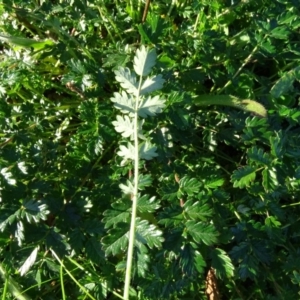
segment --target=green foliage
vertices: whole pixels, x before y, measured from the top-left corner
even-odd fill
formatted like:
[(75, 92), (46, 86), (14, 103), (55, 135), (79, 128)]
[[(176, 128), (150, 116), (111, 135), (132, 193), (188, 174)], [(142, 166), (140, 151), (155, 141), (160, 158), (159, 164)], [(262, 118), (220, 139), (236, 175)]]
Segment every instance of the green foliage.
[(298, 299), (300, 259), (299, 219), (300, 161), (299, 63), (300, 57), (298, 0), (228, 1), (151, 1), (148, 9), (143, 1), (6, 1), (0, 4), (0, 229), (0, 293), (2, 299), (122, 299), (133, 202), (136, 196), (136, 217), (130, 299), (205, 299), (206, 280), (209, 270), (214, 269), (219, 293), (223, 299)]

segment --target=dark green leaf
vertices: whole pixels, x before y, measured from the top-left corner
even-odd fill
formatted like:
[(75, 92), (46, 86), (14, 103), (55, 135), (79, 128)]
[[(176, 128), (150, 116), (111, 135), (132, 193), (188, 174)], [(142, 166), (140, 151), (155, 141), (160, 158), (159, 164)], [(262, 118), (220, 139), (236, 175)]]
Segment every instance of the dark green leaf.
[(213, 212), (212, 208), (206, 203), (205, 203), (198, 201), (194, 203), (193, 204), (191, 199), (190, 201), (187, 201), (184, 205), (184, 210), (185, 212), (191, 219), (196, 220), (206, 221), (212, 216)]
[(249, 160), (255, 162), (260, 166), (261, 164), (266, 166), (270, 166), (271, 162), (271, 159), (268, 153), (264, 152), (263, 149), (262, 149), (255, 146), (251, 148), (250, 148), (247, 153)]
[(142, 197), (138, 198), (138, 200), (137, 207), (138, 211), (142, 213), (147, 212), (151, 213), (156, 211), (160, 206), (158, 203), (157, 199), (154, 197), (149, 198), (149, 196), (147, 195), (143, 195)]
[(204, 244), (209, 246), (212, 245), (216, 243), (218, 238), (218, 234), (216, 230), (212, 224), (207, 224), (199, 222), (197, 223), (194, 221), (187, 221), (186, 226), (187, 232), (191, 235), (195, 242), (199, 243), (203, 242)]
[(249, 166), (244, 166), (246, 167), (242, 167), (237, 170), (234, 171), (231, 177), (231, 181), (233, 182), (233, 186), (236, 187), (243, 188), (246, 186), (248, 186), (255, 180), (256, 176), (256, 168)]
[(223, 279), (227, 277), (232, 277), (234, 273), (234, 267), (229, 256), (227, 255), (225, 251), (219, 248), (216, 248), (211, 250), (210, 254), (212, 261), (212, 267), (214, 268), (216, 275), (219, 279)]
[(151, 248), (156, 247), (156, 248), (160, 248), (164, 239), (162, 236), (162, 232), (158, 229), (157, 229), (155, 225), (149, 223), (148, 221), (144, 220), (137, 219), (137, 225), (136, 230), (137, 240)]
[(114, 256), (125, 251), (128, 245), (128, 234), (129, 226), (127, 229), (123, 224), (123, 227), (118, 228), (114, 228), (110, 230), (109, 229), (108, 235), (103, 238), (102, 237), (101, 243), (102, 241), (105, 251), (105, 255), (108, 256), (111, 254)]
[(178, 197), (180, 197), (185, 194), (189, 195), (190, 196), (198, 192), (201, 185), (201, 184), (197, 179), (193, 178), (184, 177), (179, 181), (180, 189), (178, 192)]
[(105, 258), (104, 254), (102, 250), (102, 246), (99, 240), (94, 237), (91, 237), (91, 238), (87, 240), (85, 247), (88, 258), (92, 260), (93, 262), (97, 264), (101, 264), (105, 262)]

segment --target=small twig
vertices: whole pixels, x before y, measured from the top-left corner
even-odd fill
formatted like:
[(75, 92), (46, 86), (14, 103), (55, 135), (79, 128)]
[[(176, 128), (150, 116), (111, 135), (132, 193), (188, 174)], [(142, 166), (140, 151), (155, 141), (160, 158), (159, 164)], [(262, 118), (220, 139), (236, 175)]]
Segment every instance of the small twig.
[(71, 82), (67, 82), (66, 85), (67, 88), (73, 92), (80, 96), (81, 99), (85, 99), (85, 96), (82, 91), (78, 88)]
[(145, 6), (142, 19), (142, 23), (144, 23), (146, 20), (150, 5), (151, 0), (146, 0)]

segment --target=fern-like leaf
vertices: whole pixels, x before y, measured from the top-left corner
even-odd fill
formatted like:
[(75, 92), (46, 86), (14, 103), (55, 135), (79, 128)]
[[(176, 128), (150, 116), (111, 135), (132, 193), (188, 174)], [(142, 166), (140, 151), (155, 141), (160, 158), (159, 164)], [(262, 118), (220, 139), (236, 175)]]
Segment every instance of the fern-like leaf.
[(127, 226), (125, 226), (124, 222), (122, 227), (122, 223), (118, 228), (113, 228), (109, 230), (108, 235), (104, 237), (101, 241), (105, 250), (105, 255), (107, 256), (112, 255), (114, 256), (120, 253), (122, 253), (126, 250), (128, 243), (128, 230)]

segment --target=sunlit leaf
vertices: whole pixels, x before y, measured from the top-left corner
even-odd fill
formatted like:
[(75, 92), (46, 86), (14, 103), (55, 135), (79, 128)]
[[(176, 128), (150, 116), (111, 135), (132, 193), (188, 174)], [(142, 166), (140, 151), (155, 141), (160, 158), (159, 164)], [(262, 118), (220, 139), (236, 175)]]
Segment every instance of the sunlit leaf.
[(264, 165), (269, 166), (271, 162), (271, 159), (268, 153), (264, 152), (263, 149), (259, 148), (255, 146), (248, 150), (248, 157), (250, 161), (254, 161), (259, 164), (263, 164)]
[(101, 220), (105, 223), (105, 228), (109, 228), (113, 226), (115, 226), (119, 223), (128, 223), (130, 218), (131, 203), (129, 202), (124, 203), (124, 201), (120, 202), (116, 202), (112, 204), (112, 209), (107, 209), (109, 210), (104, 211), (103, 216), (105, 217)]
[(157, 247), (155, 248), (160, 248), (164, 239), (162, 235), (162, 231), (158, 229), (155, 225), (151, 224), (146, 220), (142, 220), (138, 219), (137, 222), (137, 229), (136, 227), (137, 233), (137, 239), (141, 242), (146, 245), (150, 248)]
[(184, 194), (191, 195), (199, 191), (201, 184), (196, 178), (190, 178), (186, 176), (182, 178), (181, 178), (179, 183), (180, 185), (179, 196), (184, 195)]
[(212, 208), (206, 203), (202, 203), (199, 201), (194, 202), (194, 204), (192, 200), (190, 200), (184, 203), (184, 209), (187, 215), (193, 220), (199, 220), (206, 221), (212, 216), (213, 212)]
[(256, 168), (249, 166), (244, 166), (246, 167), (242, 167), (234, 171), (231, 177), (234, 187), (245, 188), (243, 187), (248, 186), (255, 180), (256, 176)]
[(141, 101), (139, 106), (138, 113), (139, 116), (145, 118), (148, 116), (154, 116), (159, 113), (161, 113), (163, 108), (165, 107), (164, 102), (166, 101), (162, 100), (161, 100), (159, 96), (152, 97), (148, 96), (148, 97)]
[(120, 150), (116, 153), (121, 157), (122, 157), (124, 162), (125, 162), (130, 159), (130, 160), (134, 160), (135, 156), (134, 147), (131, 143), (127, 143), (127, 147), (123, 145), (120, 145)]
[(111, 101), (114, 102), (114, 106), (118, 109), (122, 111), (120, 112), (127, 114), (125, 113), (133, 114), (135, 111), (135, 106), (133, 98), (123, 91), (122, 92), (121, 94), (116, 92), (114, 93), (114, 97), (111, 98)]
[(141, 89), (141, 95), (144, 95), (160, 89), (162, 88), (164, 83), (164, 79), (162, 79), (162, 75), (157, 75), (155, 76), (146, 78), (146, 79), (143, 83)]
[(140, 144), (139, 152), (139, 155), (141, 159), (150, 160), (159, 155), (156, 152), (157, 147), (153, 146), (150, 142), (147, 141)]
[(129, 180), (127, 180), (126, 185), (121, 183), (120, 185), (119, 183), (119, 186), (124, 194), (128, 195), (132, 195), (134, 192), (134, 187), (131, 181)]
[(31, 253), (24, 263), (23, 264), (19, 269), (20, 275), (23, 276), (27, 273), (33, 264), (35, 263), (37, 255), (39, 248), (39, 246), (37, 246)]
[(149, 197), (148, 195), (144, 195), (138, 198), (138, 200), (137, 207), (138, 211), (143, 212), (149, 212), (149, 213), (153, 212), (159, 208), (160, 206), (158, 203), (158, 201), (154, 196), (150, 198)]
[(278, 184), (277, 176), (276, 171), (277, 170), (271, 169), (265, 169), (262, 171), (263, 177), (263, 181), (262, 183), (267, 193), (268, 192), (271, 190), (274, 190)]
[(151, 71), (151, 70), (155, 64), (156, 58), (156, 53), (154, 49), (150, 51), (147, 50), (143, 44), (141, 48), (136, 51), (136, 54), (134, 58), (134, 69), (137, 75), (143, 76), (147, 76)]
[(112, 255), (114, 256), (125, 251), (128, 245), (128, 235), (129, 225), (127, 229), (124, 225), (123, 227), (114, 228), (110, 230), (109, 229), (108, 235), (104, 237), (101, 241), (104, 245), (105, 251), (105, 255), (107, 256)]
[(124, 117), (122, 116), (117, 115), (117, 121), (113, 121), (112, 123), (114, 126), (116, 131), (120, 133), (121, 133), (122, 136), (126, 138), (132, 136), (134, 132), (134, 125), (131, 119), (126, 115)]
[(146, 175), (140, 174), (138, 180), (138, 184), (139, 190), (144, 190), (145, 188), (146, 187), (151, 186), (151, 185), (153, 181), (151, 175)]
[(128, 68), (119, 68), (116, 72), (115, 70), (116, 79), (125, 90), (130, 94), (136, 94), (138, 90), (137, 89), (137, 83), (136, 76), (133, 74), (131, 72)]
[(299, 78), (300, 68), (300, 66), (297, 67), (289, 71), (284, 73), (279, 80), (275, 83), (270, 91), (273, 97), (278, 98), (285, 93), (287, 93), (292, 87), (294, 82), (297, 77)]

